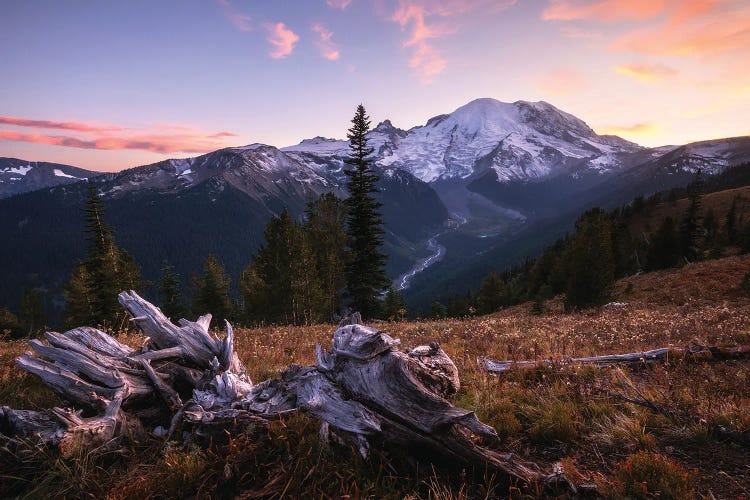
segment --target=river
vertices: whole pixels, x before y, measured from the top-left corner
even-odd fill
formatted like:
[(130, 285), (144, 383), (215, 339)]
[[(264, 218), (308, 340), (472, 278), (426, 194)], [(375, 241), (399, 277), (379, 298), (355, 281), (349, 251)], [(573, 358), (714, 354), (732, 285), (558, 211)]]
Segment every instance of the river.
[(396, 290), (402, 291), (409, 288), (411, 280), (418, 274), (440, 261), (445, 255), (446, 251), (446, 247), (441, 244), (438, 239), (447, 232), (456, 230), (459, 227), (467, 222), (466, 218), (458, 214), (452, 214), (455, 223), (449, 229), (444, 230), (428, 239), (426, 243), (427, 250), (431, 252), (429, 256), (417, 262), (410, 270), (398, 277), (395, 281)]

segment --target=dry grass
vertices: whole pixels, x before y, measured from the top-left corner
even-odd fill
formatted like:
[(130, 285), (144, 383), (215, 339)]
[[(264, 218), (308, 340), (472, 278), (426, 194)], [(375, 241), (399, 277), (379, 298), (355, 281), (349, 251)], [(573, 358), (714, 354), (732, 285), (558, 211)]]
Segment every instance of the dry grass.
[[(737, 221), (740, 225), (746, 223), (750, 220), (750, 185), (737, 188), (729, 189), (703, 195), (701, 199), (701, 216), (705, 216), (709, 210), (713, 211), (720, 225), (724, 223), (727, 213), (736, 196)], [(654, 210), (646, 216), (637, 214), (631, 225), (631, 230), (635, 235), (643, 232), (650, 233), (656, 230), (666, 217), (671, 217), (675, 220), (679, 220), (684, 214), (691, 201), (687, 197), (671, 202), (665, 201), (656, 206)]]
[[(666, 271), (628, 278), (616, 285), (617, 300), (628, 305), (563, 315), (559, 298), (547, 303), (548, 314), (531, 316), (528, 303), (485, 317), (426, 322), (376, 324), (401, 340), (406, 348), (437, 339), (459, 367), (463, 388), (454, 398), (455, 404), (475, 410), (481, 419), (496, 427), (508, 450), (548, 467), (559, 460), (578, 481), (593, 482), (610, 495), (641, 493), (663, 497), (692, 495), (727, 499), (750, 494), (750, 463), (748, 449), (717, 438), (714, 431), (718, 424), (733, 432), (750, 432), (750, 363), (744, 360), (721, 363), (678, 363), (637, 370), (597, 370), (589, 367), (563, 371), (540, 368), (497, 378), (477, 369), (478, 355), (502, 359), (545, 359), (641, 350), (668, 345), (750, 343), (750, 299), (736, 288), (750, 265), (750, 256), (694, 264), (677, 271)], [(318, 440), (317, 423), (301, 415), (273, 425), (271, 441), (255, 443), (246, 435), (235, 436), (226, 446), (194, 451), (172, 443), (166, 450), (156, 440), (126, 455), (65, 460), (48, 451), (31, 452), (21, 460), (0, 454), (0, 495), (130, 497), (238, 496), (255, 497), (349, 497), (472, 498), (507, 494), (495, 478), (469, 474), (453, 477), (423, 464), (406, 463), (397, 453), (378, 452), (367, 462), (350, 450), (326, 450)], [(305, 327), (273, 327), (238, 330), (236, 346), (254, 381), (265, 380), (290, 364), (313, 364), (315, 344), (330, 345), (333, 325)], [(11, 360), (26, 349), (22, 342), (5, 342), (0, 349), (0, 405), (37, 408), (59, 403), (54, 395), (16, 368)], [(611, 393), (647, 398), (662, 412), (617, 400)], [(139, 344), (138, 335), (125, 335), (126, 343)]]

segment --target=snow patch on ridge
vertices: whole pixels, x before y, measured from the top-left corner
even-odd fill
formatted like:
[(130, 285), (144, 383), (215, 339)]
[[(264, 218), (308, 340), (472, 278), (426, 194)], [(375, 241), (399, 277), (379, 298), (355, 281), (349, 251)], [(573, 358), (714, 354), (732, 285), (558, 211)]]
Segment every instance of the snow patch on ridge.
[(85, 178), (82, 178), (67, 174), (60, 169), (53, 169), (53, 173), (55, 177), (69, 178), (78, 180), (82, 180)]
[(25, 176), (29, 171), (34, 168), (30, 165), (15, 167), (11, 167), (0, 170), (0, 173), (4, 173), (15, 174)]

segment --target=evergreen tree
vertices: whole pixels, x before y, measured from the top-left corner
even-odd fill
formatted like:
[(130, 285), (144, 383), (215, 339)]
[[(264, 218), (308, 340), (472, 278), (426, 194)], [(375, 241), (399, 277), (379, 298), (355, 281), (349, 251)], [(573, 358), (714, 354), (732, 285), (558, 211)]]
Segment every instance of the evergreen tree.
[(240, 288), (242, 293), (248, 318), (251, 322), (264, 321), (297, 324), (309, 324), (319, 320), (323, 314), (328, 315), (328, 306), (323, 304), (321, 289), (319, 285), (316, 264), (308, 239), (301, 225), (292, 220), (286, 208), (278, 217), (273, 217), (266, 227), (265, 233), (266, 245), (260, 248), (251, 266), (245, 270)]
[(266, 284), (260, 273), (259, 264), (257, 256), (253, 263), (247, 266), (241, 274), (239, 282), (239, 288), (244, 315), (244, 321), (249, 325), (260, 324), (273, 319), (269, 315), (269, 289)]
[(88, 258), (85, 263), (90, 280), (92, 294), (91, 298), (92, 320), (97, 323), (113, 325), (117, 323), (118, 316), (122, 314), (117, 298), (119, 292), (118, 279), (118, 273), (120, 269), (120, 258), (111, 230), (104, 220), (104, 208), (93, 183), (88, 181), (88, 201), (85, 209), (86, 229), (88, 244)]
[(568, 278), (565, 301), (566, 309), (604, 304), (609, 299), (611, 287), (615, 277), (615, 265), (612, 245), (611, 224), (607, 214), (600, 209), (593, 209), (583, 215), (576, 223), (576, 231), (571, 244), (568, 257)]
[(330, 321), (340, 313), (342, 291), (346, 285), (345, 267), (347, 259), (346, 245), (347, 241), (346, 228), (346, 204), (330, 192), (308, 202), (304, 230), (312, 253), (315, 259), (317, 278), (322, 300), (321, 311), (324, 320)]
[(165, 260), (162, 265), (161, 276), (158, 285), (158, 293), (160, 308), (165, 315), (173, 321), (176, 321), (185, 316), (185, 308), (183, 304), (179, 277), (174, 268), (170, 263)]
[(383, 306), (384, 317), (391, 321), (400, 321), (406, 318), (406, 304), (400, 292), (390, 287), (386, 294)]
[(4, 340), (7, 338), (19, 338), (25, 334), (25, 330), (20, 324), (18, 317), (9, 309), (5, 307), (0, 308), (0, 340)]
[(376, 185), (378, 178), (373, 172), (370, 159), (373, 149), (369, 147), (366, 135), (370, 127), (370, 122), (363, 106), (359, 104), (347, 135), (350, 151), (345, 161), (351, 168), (344, 171), (348, 177), (347, 189), (350, 195), (347, 201), (348, 214), (347, 221), (347, 231), (351, 256), (346, 266), (347, 290), (351, 303), (351, 308), (360, 312), (365, 319), (375, 317), (380, 305), (380, 295), (390, 282), (385, 270), (387, 256), (380, 251), (384, 233), (382, 217), (380, 211), (382, 204), (374, 199), (373, 194), (378, 192)]
[(699, 170), (696, 175), (695, 179), (688, 188), (690, 204), (681, 221), (679, 232), (679, 238), (681, 255), (689, 261), (699, 260), (700, 256), (700, 245), (703, 234), (700, 212), (701, 208), (701, 198), (703, 186), (701, 171)]
[(447, 309), (445, 305), (438, 301), (434, 301), (431, 305), (430, 310), (430, 319), (442, 319), (447, 317)]
[(44, 329), (45, 323), (44, 301), (42, 291), (38, 289), (27, 289), (23, 292), (20, 304), (18, 317), (19, 323), (23, 328), (26, 335), (31, 335)]
[(65, 286), (66, 311), (64, 323), (68, 327), (72, 328), (78, 326), (92, 323), (92, 318), (94, 317), (93, 306), (93, 294), (91, 278), (89, 274), (87, 266), (79, 262)]
[(65, 287), (68, 304), (67, 321), (69, 325), (89, 324), (116, 327), (124, 322), (125, 314), (118, 303), (117, 296), (123, 290), (138, 289), (142, 287), (141, 270), (130, 254), (116, 246), (113, 233), (104, 220), (104, 208), (93, 183), (89, 181), (87, 203), (85, 209), (85, 232), (88, 244), (87, 259), (75, 269), (70, 281)]
[(471, 307), (470, 297), (464, 294), (456, 293), (448, 299), (447, 312), (448, 316), (457, 318), (464, 317), (471, 315), (470, 309)]
[(672, 217), (666, 217), (657, 230), (651, 237), (647, 249), (647, 266), (649, 270), (654, 270), (670, 268), (676, 266), (680, 259), (681, 255), (681, 251), (679, 237), (676, 225)]
[(478, 307), (477, 309), (480, 314), (489, 314), (498, 311), (502, 306), (506, 305), (508, 298), (508, 293), (505, 281), (496, 272), (491, 272), (485, 278), (482, 283), (478, 296)]
[(725, 240), (727, 245), (733, 245), (737, 244), (738, 240), (737, 215), (737, 204), (738, 196), (736, 195), (732, 198), (732, 202), (726, 216), (724, 228)]
[(202, 275), (193, 277), (193, 311), (195, 315), (210, 313), (215, 321), (219, 321), (231, 318), (232, 308), (232, 304), (229, 293), (230, 280), (223, 267), (213, 255), (209, 255), (206, 260), (204, 266), (204, 270)]

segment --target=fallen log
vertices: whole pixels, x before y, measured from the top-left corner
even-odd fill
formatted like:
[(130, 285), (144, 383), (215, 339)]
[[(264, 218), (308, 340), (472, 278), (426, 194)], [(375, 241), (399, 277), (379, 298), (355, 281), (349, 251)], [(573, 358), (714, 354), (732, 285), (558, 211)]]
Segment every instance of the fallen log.
[(698, 344), (692, 344), (687, 347), (666, 347), (646, 351), (587, 357), (567, 358), (556, 360), (551, 359), (535, 361), (523, 360), (515, 360), (497, 361), (487, 358), (481, 357), (477, 360), (480, 367), (491, 373), (502, 375), (514, 370), (536, 369), (542, 367), (565, 367), (583, 365), (592, 365), (599, 368), (622, 366), (646, 365), (680, 359), (705, 360), (715, 360), (738, 359), (750, 357), (750, 345), (740, 346), (705, 346)]
[(200, 441), (218, 439), (242, 425), (252, 423), (255, 429), (265, 430), (270, 422), (292, 412), (304, 412), (322, 421), (321, 434), (334, 442), (352, 442), (364, 457), (373, 444), (437, 461), (459, 470), (474, 467), (483, 472), (501, 473), (516, 483), (570, 486), (559, 470), (546, 475), (535, 466), (501, 450), (501, 441), (494, 429), (480, 422), (473, 412), (453, 406), (446, 398), (460, 389), (457, 367), (436, 342), (404, 352), (399, 349), (400, 342), (384, 332), (362, 325), (358, 314), (345, 319), (333, 335), (332, 348), (328, 351), (317, 345), (315, 366), (291, 366), (276, 377), (253, 385), (235, 352), (232, 326), (226, 322), (226, 334), (222, 339), (209, 331), (210, 314), (193, 322), (182, 319), (176, 326), (160, 310), (131, 291), (119, 294), (120, 303), (148, 338), (142, 349), (133, 349), (94, 328), (79, 328), (67, 332), (46, 334), (47, 343), (30, 341), (31, 351), (16, 360), (21, 368), (35, 375), (77, 410), (54, 408), (41, 413), (0, 407), (0, 431), (9, 441), (20, 437), (70, 450), (120, 445), (137, 437), (140, 427), (156, 436)]

